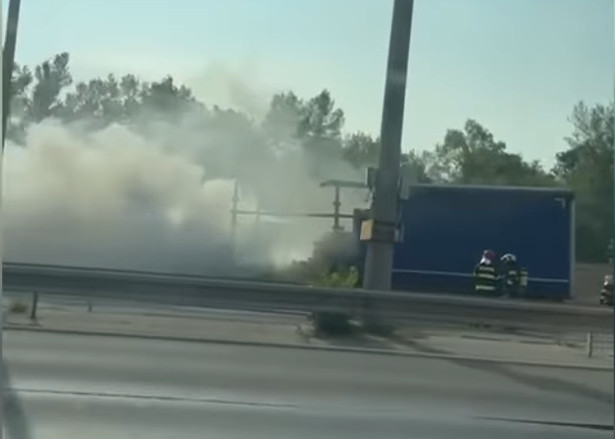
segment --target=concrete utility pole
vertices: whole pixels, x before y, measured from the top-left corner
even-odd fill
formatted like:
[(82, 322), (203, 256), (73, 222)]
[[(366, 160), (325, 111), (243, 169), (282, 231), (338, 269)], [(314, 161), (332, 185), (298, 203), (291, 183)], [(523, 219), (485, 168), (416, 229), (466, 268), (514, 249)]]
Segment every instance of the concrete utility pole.
[[(371, 238), (368, 242), (363, 283), (365, 289), (389, 290), (391, 286), (391, 274), (393, 262), (393, 250), (398, 219), (399, 181), (402, 130), (404, 110), (411, 30), (414, 0), (395, 0), (394, 4), (387, 69), (381, 128), (381, 148), (371, 211), (373, 221)], [(366, 304), (366, 311), (373, 307), (372, 304)]]
[(341, 232), (343, 229), (340, 224), (340, 209), (341, 205), (340, 196), (340, 186), (336, 185), (334, 189), (334, 200), (333, 204), (334, 208), (334, 219), (333, 232), (337, 233)]
[[(613, 204), (612, 208), (614, 212), (613, 234), (612, 237), (612, 268), (613, 280), (615, 283), (615, 190), (614, 192)], [(614, 132), (613, 133), (613, 178), (614, 190), (615, 188), (615, 122), (613, 125)], [(613, 82), (614, 90), (613, 88), (614, 94), (611, 109), (613, 113), (613, 117), (615, 120), (615, 71), (614, 73)], [(615, 330), (615, 320), (614, 322), (614, 332)], [(615, 13), (614, 18), (615, 20)]]
[(21, 0), (10, 0), (8, 8), (6, 35), (2, 56), (2, 151), (4, 147), (8, 117), (10, 112), (11, 88), (11, 80), (14, 66), (14, 62), (20, 6)]
[[(11, 93), (10, 83), (13, 69), (20, 5), (20, 0), (9, 0), (5, 42), (2, 51), (2, 86), (2, 106), (1, 110), (2, 116), (2, 154), (0, 154), (0, 182), (2, 181), (3, 156)], [(7, 403), (5, 391), (0, 391), (0, 435), (8, 434), (10, 436), (27, 438), (31, 437), (28, 426), (24, 421), (23, 411), (20, 403), (13, 401), (11, 413), (7, 413), (11, 406)], [(3, 339), (4, 311), (3, 308), (0, 312), (0, 379), (9, 386), (9, 378), (3, 358)], [(3, 299), (2, 276), (0, 271), (0, 303)], [(2, 15), (0, 11), (0, 35), (2, 35)], [(0, 267), (2, 264), (2, 258), (0, 254)], [(0, 194), (3, 186), (0, 184)]]
[(239, 182), (237, 178), (235, 178), (232, 198), (231, 219), (231, 250), (232, 254), (233, 262), (236, 262), (237, 231), (238, 221), (238, 214), (239, 192)]

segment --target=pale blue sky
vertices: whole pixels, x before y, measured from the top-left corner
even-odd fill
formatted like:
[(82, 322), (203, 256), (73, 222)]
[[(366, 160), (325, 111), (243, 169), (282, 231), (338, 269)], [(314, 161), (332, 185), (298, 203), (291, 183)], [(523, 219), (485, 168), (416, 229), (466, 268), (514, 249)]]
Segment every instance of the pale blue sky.
[[(379, 129), (392, 0), (23, 0), (16, 60), (30, 65), (61, 51), (69, 51), (73, 57), (73, 73), (78, 80), (111, 72), (135, 72), (148, 80), (169, 73), (190, 84), (205, 102), (238, 106), (258, 114), (264, 108), (271, 93), (280, 89), (292, 89), (306, 98), (327, 86), (347, 115), (347, 129), (376, 133)], [(508, 144), (510, 149), (551, 165), (554, 153), (566, 147), (562, 138), (571, 132), (567, 118), (575, 102), (582, 99), (592, 104), (609, 102), (613, 96), (613, 0), (415, 0), (415, 9), (403, 148), (428, 149), (443, 137), (447, 128), (460, 128), (468, 117), (477, 119)]]

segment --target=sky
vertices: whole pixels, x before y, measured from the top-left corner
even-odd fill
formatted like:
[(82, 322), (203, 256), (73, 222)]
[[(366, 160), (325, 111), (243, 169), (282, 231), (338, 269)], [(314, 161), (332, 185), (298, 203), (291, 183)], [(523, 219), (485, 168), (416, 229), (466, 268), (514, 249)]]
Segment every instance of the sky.
[[(393, 0), (23, 0), (15, 61), (32, 66), (62, 51), (70, 52), (73, 75), (77, 81), (112, 73), (134, 73), (149, 81), (170, 74), (190, 86), (205, 103), (236, 107), (261, 117), (273, 92), (292, 90), (307, 99), (327, 87), (346, 115), (346, 130), (379, 134), (388, 43)], [(403, 149), (427, 150), (443, 139), (447, 129), (462, 128), (468, 117), (477, 120), (508, 145), (509, 150), (551, 166), (556, 153), (566, 148), (564, 137), (572, 133), (568, 118), (575, 103), (582, 100), (589, 104), (608, 103), (613, 99), (614, 0), (415, 0), (403, 140)], [(3, 18), (9, 1), (3, 0)]]

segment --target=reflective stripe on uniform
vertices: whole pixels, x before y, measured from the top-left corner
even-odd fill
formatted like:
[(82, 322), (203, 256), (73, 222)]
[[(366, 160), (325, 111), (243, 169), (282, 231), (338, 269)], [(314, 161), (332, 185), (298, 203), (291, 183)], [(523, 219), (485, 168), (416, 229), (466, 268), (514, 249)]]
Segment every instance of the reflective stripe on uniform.
[(497, 289), (497, 272), (495, 267), (491, 265), (478, 265), (475, 270), (475, 291), (481, 293), (494, 293)]
[(496, 288), (495, 285), (481, 285), (479, 284), (478, 286), (477, 284), (475, 289), (478, 291), (495, 291)]

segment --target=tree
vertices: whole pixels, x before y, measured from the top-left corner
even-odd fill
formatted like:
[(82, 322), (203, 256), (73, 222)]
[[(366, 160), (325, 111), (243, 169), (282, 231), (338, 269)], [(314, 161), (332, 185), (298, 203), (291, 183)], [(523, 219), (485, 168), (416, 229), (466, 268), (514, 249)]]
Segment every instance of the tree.
[(376, 167), (378, 164), (380, 149), (380, 141), (378, 138), (374, 138), (370, 135), (359, 131), (348, 136), (344, 139), (343, 146), (343, 155), (344, 159), (357, 169), (361, 169), (369, 167)]
[[(170, 76), (147, 84), (131, 73), (121, 76), (109, 75), (73, 85), (68, 53), (60, 53), (32, 68), (15, 65), (11, 82), (12, 98), (7, 137), (12, 141), (23, 142), (28, 125), (53, 117), (69, 122), (87, 122), (88, 129), (97, 130), (114, 123), (124, 124), (148, 138), (154, 138), (166, 147), (189, 151), (195, 160), (205, 165), (210, 177), (241, 178), (254, 188), (263, 184), (262, 171), (277, 168), (281, 180), (296, 171), (301, 173), (306, 162), (314, 179), (344, 178), (340, 171), (350, 169), (349, 177), (356, 177), (356, 172), (379, 164), (380, 139), (360, 131), (344, 136), (344, 113), (326, 89), (306, 101), (290, 91), (273, 95), (265, 120), (258, 126), (244, 113), (214, 106), (207, 107), (196, 99), (191, 90)], [(590, 107), (581, 102), (574, 107), (571, 117), (572, 133), (567, 139), (568, 149), (557, 154), (555, 167), (548, 174), (537, 161), (528, 162), (520, 155), (509, 152), (505, 144), (477, 121), (469, 119), (462, 129), (450, 129), (433, 151), (419, 153), (412, 151), (401, 155), (401, 177), (412, 182), (438, 182), (468, 184), (538, 186), (559, 184), (571, 188), (576, 194), (577, 258), (586, 261), (604, 261), (608, 244), (613, 238), (613, 104)], [(268, 191), (260, 186), (263, 194)]]
[(543, 170), (539, 162), (535, 161), (530, 163), (524, 161), (521, 155), (507, 152), (505, 143), (494, 139), (493, 134), (477, 122), (471, 119), (466, 122), (463, 130), (449, 130), (446, 134), (443, 142), (437, 145), (434, 152), (429, 157), (430, 166), (429, 173), (437, 180), (465, 184), (513, 185), (522, 186), (538, 186), (555, 184), (553, 178)]
[(248, 187), (257, 186), (257, 182), (262, 178), (262, 171), (273, 164), (275, 159), (270, 152), (261, 132), (251, 119), (243, 113), (232, 109), (224, 109), (214, 106), (212, 110), (204, 120), (204, 126), (202, 127), (203, 137), (200, 159), (208, 171), (209, 176), (213, 178), (237, 178)]
[(282, 152), (296, 151), (298, 147), (300, 152), (304, 154), (310, 174), (317, 179), (326, 179), (332, 177), (333, 169), (342, 162), (342, 130), (344, 123), (344, 112), (337, 107), (328, 90), (324, 90), (306, 102), (298, 98), (293, 92), (281, 93), (274, 96), (271, 102), (270, 108), (263, 122), (263, 129), (265, 134), (270, 140), (270, 145), (276, 150)]
[[(343, 155), (344, 159), (357, 169), (365, 169), (369, 167), (377, 167), (378, 163), (381, 146), (380, 140), (362, 132), (356, 132), (346, 137), (344, 141)], [(400, 154), (400, 178), (404, 181), (410, 183), (427, 183), (431, 181), (427, 173), (429, 154), (425, 152), (420, 154), (415, 151)]]
[(26, 123), (25, 116), (31, 104), (31, 100), (29, 94), (29, 90), (33, 80), (33, 76), (31, 70), (26, 66), (21, 67), (15, 63), (13, 74), (11, 78), (11, 92), (10, 115), (7, 126), (7, 139), (21, 143), (23, 142), (25, 134), (25, 125)]
[(194, 107), (196, 100), (193, 95), (191, 89), (183, 85), (177, 86), (172, 76), (168, 75), (160, 81), (147, 84), (142, 88), (140, 98), (142, 106), (159, 116), (167, 118), (174, 119), (183, 115)]
[(576, 197), (577, 214), (576, 218), (577, 252), (577, 259), (589, 262), (605, 261), (608, 244), (613, 235), (613, 131), (614, 127), (613, 112), (613, 105), (597, 105), (590, 109), (582, 101), (574, 107), (570, 120), (573, 126), (572, 135), (566, 139), (570, 149), (557, 154), (553, 172), (561, 182), (574, 190)]
[(176, 122), (192, 110), (199, 108), (201, 104), (196, 101), (190, 89), (183, 85), (176, 85), (173, 77), (167, 76), (156, 82), (148, 83), (140, 81), (134, 74), (126, 74), (118, 80), (115, 75), (110, 74), (105, 78), (94, 78), (87, 82), (79, 82), (72, 91), (66, 94), (62, 118), (67, 121), (89, 121), (92, 129), (102, 128), (112, 123), (132, 124), (163, 120)]
[(29, 119), (33, 122), (39, 122), (48, 117), (62, 113), (63, 105), (61, 98), (61, 91), (72, 83), (72, 77), (69, 70), (69, 54), (65, 52), (54, 56), (51, 60), (48, 60), (37, 66), (34, 71), (35, 82), (32, 93), (28, 114)]
[(341, 131), (345, 120), (343, 111), (335, 106), (335, 102), (328, 91), (325, 90), (308, 101), (304, 108), (298, 128), (298, 136), (301, 141), (310, 171), (315, 178), (322, 179), (331, 178), (336, 172), (336, 164), (342, 161), (342, 146)]
[(119, 82), (119, 86), (123, 109), (123, 113), (127, 119), (134, 117), (138, 112), (141, 104), (140, 99), (142, 89), (147, 85), (142, 83), (134, 74), (127, 74), (122, 76)]
[(329, 91), (325, 89), (307, 102), (302, 110), (298, 128), (298, 137), (304, 139), (332, 139), (339, 140), (341, 136), (341, 131), (345, 121), (343, 110), (335, 107), (335, 102), (332, 98)]
[(265, 117), (262, 125), (262, 129), (267, 137), (268, 137), (273, 148), (280, 151), (284, 151), (299, 138), (299, 127), (304, 109), (304, 102), (300, 99), (292, 92), (287, 92), (274, 95), (270, 104), (269, 110)]
[(110, 74), (107, 78), (103, 79), (99, 78), (93, 79), (86, 83), (82, 82), (78, 83), (73, 92), (67, 93), (64, 103), (64, 120), (69, 121), (83, 120), (86, 119), (94, 123), (96, 127), (101, 128), (113, 122), (125, 122), (126, 114), (122, 100), (121, 89), (114, 75)]
[(409, 183), (431, 183), (433, 182), (432, 178), (428, 175), (429, 157), (429, 153), (425, 152), (419, 154), (415, 151), (409, 151), (411, 152), (401, 154), (401, 160), (400, 179)]
[(69, 58), (68, 53), (60, 53), (36, 66), (33, 73), (28, 67), (15, 65), (11, 81), (11, 92), (12, 96), (10, 111), (11, 115), (7, 129), (7, 137), (11, 140), (20, 143), (24, 142), (26, 130), (29, 124), (39, 122), (50, 116), (61, 116), (64, 110), (61, 95), (62, 91), (72, 83), (72, 77), (68, 68)]

